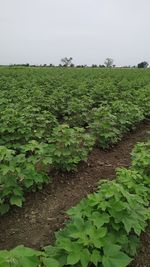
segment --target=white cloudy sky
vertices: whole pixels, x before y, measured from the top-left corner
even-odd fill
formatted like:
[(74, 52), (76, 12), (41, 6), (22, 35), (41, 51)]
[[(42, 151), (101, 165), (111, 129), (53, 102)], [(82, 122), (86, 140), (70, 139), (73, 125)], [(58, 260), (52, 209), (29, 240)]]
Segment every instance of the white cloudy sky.
[(106, 57), (112, 57), (117, 65), (133, 65), (143, 60), (150, 62), (150, 0), (0, 0), (0, 64), (21, 63), (41, 64), (46, 63), (50, 63), (59, 64), (61, 58), (65, 56), (69, 57), (72, 56), (75, 64), (103, 64)]

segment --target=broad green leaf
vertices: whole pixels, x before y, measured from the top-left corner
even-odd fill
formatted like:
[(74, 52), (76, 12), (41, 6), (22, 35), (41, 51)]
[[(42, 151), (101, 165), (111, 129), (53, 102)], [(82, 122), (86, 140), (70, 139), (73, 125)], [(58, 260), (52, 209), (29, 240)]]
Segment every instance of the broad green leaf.
[(104, 267), (125, 267), (129, 265), (129, 263), (133, 260), (130, 258), (125, 254), (121, 252), (119, 253), (113, 257), (111, 255), (110, 257), (104, 256), (102, 258), (102, 263)]
[(38, 267), (40, 262), (39, 263), (39, 259), (36, 257), (31, 256), (33, 257), (22, 257), (22, 256), (21, 254), (18, 260), (20, 264), (21, 267), (30, 267), (28, 266), (33, 267)]
[(67, 252), (71, 252), (73, 249), (73, 244), (70, 239), (65, 238), (61, 238), (59, 241), (59, 248), (61, 248), (67, 251)]
[(16, 256), (19, 257), (21, 255), (23, 257), (31, 257), (36, 255), (37, 256), (43, 255), (41, 254), (43, 253), (37, 250), (32, 249), (27, 247), (22, 246), (24, 245), (19, 245), (21, 246), (18, 246), (11, 250), (11, 253)]
[(105, 213), (102, 214), (98, 212), (94, 212), (92, 215), (92, 219), (94, 222), (94, 223), (97, 227), (98, 228), (104, 225), (104, 224), (109, 222), (109, 215)]
[(109, 246), (109, 243), (107, 247), (104, 247), (104, 256), (102, 258), (102, 262), (104, 266), (105, 267), (124, 267), (129, 266), (127, 265), (131, 262), (131, 258), (127, 255), (124, 253), (120, 251), (120, 249), (121, 247), (117, 245), (113, 245)]
[(10, 203), (11, 205), (15, 205), (19, 207), (22, 207), (22, 197), (16, 196), (12, 196), (10, 199)]
[(121, 246), (113, 244), (110, 245), (109, 242), (106, 246), (105, 244), (104, 251), (104, 255), (113, 256), (119, 253), (117, 252), (120, 252)]
[(80, 262), (81, 260), (81, 266), (83, 267), (87, 267), (90, 262), (90, 256), (91, 256), (88, 249), (85, 249), (81, 251), (81, 257)]
[(73, 265), (79, 262), (80, 258), (80, 253), (77, 251), (74, 251), (70, 252), (67, 258), (67, 264), (72, 265)]
[(51, 258), (55, 257), (58, 253), (59, 249), (57, 247), (49, 245), (50, 246), (47, 246), (43, 248), (46, 254), (47, 255)]
[(101, 252), (97, 250), (93, 250), (93, 251), (91, 255), (90, 261), (95, 264), (96, 267), (98, 263), (102, 261), (102, 257), (100, 253)]
[(50, 258), (44, 258), (43, 261), (44, 266), (47, 267), (60, 267), (59, 262), (57, 260)]

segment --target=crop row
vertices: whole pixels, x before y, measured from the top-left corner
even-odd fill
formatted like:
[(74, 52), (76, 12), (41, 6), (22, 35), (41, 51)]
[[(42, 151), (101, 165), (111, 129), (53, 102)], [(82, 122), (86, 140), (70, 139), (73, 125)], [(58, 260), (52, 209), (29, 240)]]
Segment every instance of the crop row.
[(101, 148), (106, 149), (110, 146), (117, 143), (125, 133), (133, 129), (137, 123), (150, 116), (150, 83), (149, 72), (136, 71), (132, 70), (128, 71), (116, 70), (62, 70), (58, 69), (52, 70), (39, 70), (10, 69), (0, 69), (0, 84), (1, 88), (0, 95), (0, 186), (0, 214), (6, 213), (9, 209), (10, 205), (22, 206), (24, 199), (24, 192), (41, 188), (43, 184), (51, 181), (49, 174), (52, 168), (58, 169), (62, 171), (70, 171), (75, 169), (80, 161), (87, 160), (89, 154), (95, 144)]
[(74, 170), (79, 162), (87, 160), (89, 152), (91, 151), (95, 142), (99, 147), (108, 148), (109, 146), (118, 142), (126, 131), (134, 127), (135, 124), (144, 118), (143, 114), (135, 107), (128, 107), (128, 118), (119, 115), (118, 117), (114, 114), (110, 112), (108, 107), (102, 107), (93, 112), (93, 120), (90, 125), (87, 133), (85, 129), (80, 127), (70, 127), (66, 123), (53, 128), (51, 135), (47, 138), (47, 142), (40, 142), (36, 140), (32, 140), (24, 144), (20, 145), (15, 149), (10, 149), (3, 145), (0, 146), (0, 176), (1, 174), (0, 183), (0, 213), (2, 214), (8, 211), (10, 204), (13, 205), (22, 206), (22, 202), (24, 201), (24, 192), (28, 190), (35, 190), (36, 187), (41, 188), (43, 183), (50, 182), (51, 179), (48, 174), (50, 169), (54, 168), (63, 171), (69, 171)]
[[(103, 116), (110, 118), (112, 125), (121, 124), (125, 129), (135, 122), (137, 117), (148, 116), (150, 115), (150, 79), (149, 70), (144, 71), (140, 70), (99, 70), (87, 69), (83, 70), (69, 69), (64, 70), (56, 69), (49, 70), (31, 69), (28, 70), (24, 69), (10, 69), (0, 69), (0, 135), (0, 145), (4, 145), (8, 148), (19, 149), (20, 145), (25, 144), (30, 141), (34, 140), (46, 142), (54, 128), (61, 124), (68, 124), (71, 128), (75, 127), (94, 128), (96, 127), (95, 121), (101, 120)], [(102, 146), (105, 146), (102, 141)]]
[(144, 143), (140, 143), (136, 145), (132, 153), (132, 163), (130, 169), (122, 168), (117, 169), (116, 174), (116, 179), (112, 181), (104, 180), (100, 181), (97, 192), (91, 194), (86, 198), (81, 201), (78, 205), (71, 209), (67, 213), (70, 218), (66, 223), (65, 228), (56, 234), (56, 240), (54, 246), (47, 246), (41, 251), (37, 251), (23, 246), (19, 246), (9, 251), (4, 250), (0, 252), (0, 267), (57, 267), (69, 266), (80, 267), (96, 266), (99, 267), (125, 267), (129, 265), (139, 246), (139, 238), (142, 231), (144, 231), (147, 225), (147, 220), (150, 219), (150, 211), (149, 207), (150, 199), (150, 141)]

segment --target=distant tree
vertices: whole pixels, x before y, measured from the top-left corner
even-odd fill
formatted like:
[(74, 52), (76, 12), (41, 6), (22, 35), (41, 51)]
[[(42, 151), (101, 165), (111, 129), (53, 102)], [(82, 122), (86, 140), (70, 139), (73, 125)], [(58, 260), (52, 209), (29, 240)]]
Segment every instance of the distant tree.
[(61, 59), (61, 61), (64, 67), (70, 67), (72, 63), (73, 58), (71, 57), (69, 58), (65, 57)]
[(99, 68), (105, 68), (105, 65), (101, 65), (100, 63)]
[(97, 68), (97, 65), (96, 64), (92, 64), (91, 68), (92, 67), (93, 68)]
[(149, 64), (147, 63), (149, 62), (144, 61), (138, 64), (138, 68), (147, 68)]
[(106, 58), (106, 59), (104, 63), (106, 67), (113, 67), (113, 62), (115, 61), (111, 58)]
[(76, 68), (86, 68), (88, 66), (86, 65), (76, 65)]
[(24, 64), (17, 64), (18, 66), (21, 65), (19, 66), (29, 67), (31, 65), (28, 63)]

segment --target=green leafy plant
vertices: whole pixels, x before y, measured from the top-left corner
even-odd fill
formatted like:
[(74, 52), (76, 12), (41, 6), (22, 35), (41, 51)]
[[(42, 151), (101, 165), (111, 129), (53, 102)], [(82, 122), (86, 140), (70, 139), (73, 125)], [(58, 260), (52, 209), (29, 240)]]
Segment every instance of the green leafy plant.
[(127, 102), (124, 100), (119, 100), (112, 102), (112, 106), (111, 106), (113, 114), (117, 117), (118, 127), (121, 131), (122, 133), (126, 132), (131, 129), (135, 129), (134, 128), (136, 124), (144, 119), (143, 111), (136, 105), (131, 102)]
[(19, 246), (13, 249), (9, 252), (7, 250), (1, 251), (0, 252), (0, 267), (38, 267), (40, 266), (40, 257), (42, 254), (43, 253), (23, 246)]
[(66, 114), (64, 118), (67, 124), (68, 124), (72, 127), (79, 126), (77, 127), (82, 127), (87, 125), (88, 124), (89, 116), (90, 118), (90, 113), (93, 103), (92, 99), (88, 96), (83, 96), (79, 98), (72, 97), (70, 101), (68, 102), (68, 106), (66, 110)]
[[(24, 200), (24, 191), (35, 187), (41, 188), (42, 184), (48, 182), (50, 179), (43, 170), (37, 170), (36, 165), (37, 160), (34, 156), (30, 157), (27, 157), (25, 153), (16, 154), (16, 151), (9, 149), (8, 149), (4, 146), (0, 146), (0, 213), (2, 214), (8, 211), (9, 207), (10, 204), (15, 205), (21, 207)], [(30, 145), (30, 150), (31, 148), (31, 143)], [(32, 146), (33, 148), (33, 143)]]
[(150, 176), (150, 141), (149, 141), (145, 143), (141, 143), (137, 144), (132, 152), (132, 164), (133, 168), (140, 172), (144, 173), (146, 175)]
[[(133, 166), (129, 169), (121, 168), (117, 169), (117, 173), (116, 180), (110, 181), (106, 180), (102, 180), (99, 184), (97, 192), (91, 194), (85, 199), (81, 200), (81, 202), (66, 213), (70, 216), (70, 220), (66, 224), (65, 228), (56, 233), (56, 240), (54, 246), (47, 246), (40, 252), (21, 246), (9, 251), (4, 250), (0, 252), (0, 266), (7, 267), (25, 267), (29, 266), (38, 267), (40, 266), (47, 267), (51, 266), (56, 267), (70, 266), (83, 267), (93, 266), (112, 267), (125, 267), (129, 265), (133, 257), (136, 253), (139, 243), (140, 233), (146, 229), (147, 221), (150, 217), (149, 205), (150, 201), (150, 189), (149, 176), (144, 173), (150, 165), (149, 158), (149, 142), (136, 146), (133, 153)], [(43, 145), (40, 146), (37, 142), (33, 142), (25, 147), (25, 151), (32, 151), (36, 156), (36, 151), (42, 153)], [(3, 151), (3, 160), (12, 158), (12, 151)], [(146, 163), (143, 161), (137, 166), (136, 162), (138, 157), (143, 154), (143, 149)], [(146, 155), (148, 152), (148, 158)]]
[(40, 108), (34, 107), (28, 104), (27, 108), (22, 106), (17, 107), (11, 104), (10, 107), (6, 106), (6, 109), (1, 111), (0, 114), (1, 116), (0, 121), (1, 125), (0, 134), (0, 144), (3, 145), (7, 145), (7, 147), (15, 149), (19, 149), (20, 145), (24, 144), (33, 139), (41, 141), (46, 141), (50, 134), (53, 128), (54, 127), (58, 125), (58, 123), (54, 115), (53, 115), (48, 111), (42, 111)]
[[(124, 133), (135, 127), (137, 123), (150, 116), (149, 86), (150, 80), (149, 70), (122, 69), (76, 68), (24, 68), (16, 66), (9, 68), (0, 68), (0, 122), (1, 126), (0, 133), (0, 215), (8, 211), (10, 205), (21, 206), (24, 199), (24, 191), (33, 190), (37, 187), (41, 188), (42, 184), (49, 181), (47, 174), (50, 166), (65, 171), (74, 170), (79, 162), (86, 159), (96, 140), (99, 147), (106, 148), (118, 142)], [(18, 247), (12, 250), (0, 252), (0, 267), (47, 267), (51, 266), (56, 267), (70, 266), (83, 267), (95, 266), (100, 267), (123, 267), (127, 266), (136, 252), (140, 233), (146, 228), (146, 222), (150, 217), (149, 203), (150, 199), (150, 175), (149, 142), (137, 145), (132, 154), (132, 165), (129, 170), (122, 168), (117, 170), (116, 182), (103, 182), (99, 187), (98, 191), (90, 196), (68, 212), (70, 219), (63, 230), (56, 235), (55, 245), (44, 248), (44, 252), (35, 251), (28, 248)], [(77, 126), (86, 127), (84, 129)]]
[(112, 114), (111, 109), (106, 106), (93, 110), (91, 116), (91, 123), (89, 123), (89, 127), (92, 133), (95, 137), (97, 141), (98, 145), (104, 149), (109, 147), (110, 145), (115, 144), (121, 139), (121, 133), (119, 129), (117, 127), (117, 118), (116, 116)]
[[(139, 242), (139, 237), (141, 233), (145, 228), (147, 224), (146, 222), (149, 217), (149, 210), (148, 208), (150, 199), (149, 192), (150, 184), (146, 184), (147, 178), (135, 169), (129, 169), (121, 168), (117, 170), (117, 176), (116, 181), (102, 181), (97, 192), (89, 195), (87, 199), (83, 199), (77, 206), (68, 211), (68, 215), (72, 218), (66, 225), (64, 229), (57, 233), (56, 238), (55, 247), (49, 246), (44, 249), (49, 260), (55, 259), (56, 263), (56, 266), (66, 266), (66, 265), (87, 267), (93, 264), (92, 266), (98, 266), (109, 267), (113, 266), (118, 267), (126, 267), (131, 261), (131, 257), (135, 255)], [(146, 166), (140, 165), (141, 169)]]
[(90, 135), (86, 133), (85, 132), (84, 128), (77, 128), (79, 127), (70, 128), (67, 124), (63, 124), (56, 128), (54, 128), (52, 134), (49, 139), (49, 143), (47, 147), (47, 153), (52, 159), (52, 165), (55, 167), (64, 171), (67, 171), (74, 170), (79, 162), (82, 161), (86, 161), (89, 153), (92, 149), (95, 139)]

